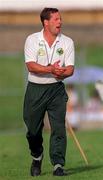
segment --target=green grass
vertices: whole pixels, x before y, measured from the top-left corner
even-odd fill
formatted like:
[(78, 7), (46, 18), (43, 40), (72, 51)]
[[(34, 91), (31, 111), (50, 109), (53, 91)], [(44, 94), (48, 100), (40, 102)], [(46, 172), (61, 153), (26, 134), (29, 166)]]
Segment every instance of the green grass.
[(11, 129), (15, 128), (19, 128), (22, 127), (22, 108), (24, 92), (24, 75), (25, 77), (24, 70), (24, 59), (22, 55), (16, 54), (15, 55), (3, 56), (0, 57), (0, 110), (0, 129), (6, 129), (11, 128)]
[(89, 162), (89, 166), (86, 166), (84, 161), (80, 154), (80, 153), (71, 137), (67, 135), (68, 139), (67, 153), (66, 156), (66, 163), (65, 168), (69, 174), (67, 177), (53, 177), (52, 172), (53, 168), (50, 162), (48, 151), (49, 147), (49, 135), (51, 135), (47, 132), (44, 132), (43, 137), (44, 135), (44, 156), (42, 170), (42, 175), (39, 177), (31, 177), (29, 174), (29, 170), (31, 163), (31, 158), (29, 154), (29, 151), (27, 142), (25, 136), (25, 132), (23, 131), (21, 132), (1, 132), (0, 135), (0, 180), (30, 180), (34, 179), (43, 180), (51, 180), (55, 179), (68, 180), (102, 180), (103, 178), (103, 151), (102, 153), (103, 145), (103, 131), (83, 131), (76, 132), (76, 137), (78, 138), (81, 145), (84, 150)]
[(22, 88), (23, 82), (23, 65), (24, 59), (23, 55), (17, 54), (13, 55), (8, 55), (0, 56), (0, 75), (3, 75), (1, 76), (3, 77), (0, 76), (0, 84), (2, 88), (10, 88), (11, 90), (11, 87), (16, 88)]
[(99, 45), (95, 46), (89, 46), (87, 47), (86, 56), (87, 56), (86, 63), (90, 65), (98, 66), (103, 67), (103, 46), (97, 46)]
[(98, 45), (94, 45), (82, 46), (82, 47), (80, 46), (76, 47), (76, 52), (77, 56), (75, 57), (77, 57), (75, 62), (77, 66), (80, 65), (78, 66), (85, 65), (90, 65), (103, 67), (103, 59), (102, 61), (103, 55), (103, 46), (96, 44)]

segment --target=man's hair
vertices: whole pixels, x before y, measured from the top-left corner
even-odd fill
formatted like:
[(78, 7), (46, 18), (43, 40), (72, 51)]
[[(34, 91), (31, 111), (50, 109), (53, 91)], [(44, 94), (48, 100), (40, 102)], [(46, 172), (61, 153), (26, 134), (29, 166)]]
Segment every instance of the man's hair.
[(49, 20), (51, 16), (51, 13), (55, 13), (60, 11), (56, 8), (44, 8), (40, 14), (40, 19), (42, 23), (43, 27), (44, 25), (44, 20)]

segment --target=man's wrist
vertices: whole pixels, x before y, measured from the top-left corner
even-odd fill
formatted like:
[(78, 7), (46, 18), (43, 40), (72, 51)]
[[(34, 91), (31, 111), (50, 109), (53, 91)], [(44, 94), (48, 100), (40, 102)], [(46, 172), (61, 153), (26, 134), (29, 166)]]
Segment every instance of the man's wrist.
[(52, 73), (53, 69), (53, 66), (52, 65), (48, 65), (47, 67), (46, 65), (46, 69), (48, 73)]

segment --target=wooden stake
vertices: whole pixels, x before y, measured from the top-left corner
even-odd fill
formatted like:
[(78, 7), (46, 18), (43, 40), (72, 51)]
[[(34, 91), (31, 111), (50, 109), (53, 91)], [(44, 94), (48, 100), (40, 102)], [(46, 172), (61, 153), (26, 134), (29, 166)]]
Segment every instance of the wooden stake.
[(68, 122), (68, 127), (67, 127), (69, 132), (72, 136), (74, 140), (74, 141), (76, 144), (84, 160), (87, 166), (89, 164), (85, 154), (81, 146), (80, 145), (80, 144), (72, 128), (70, 124)]

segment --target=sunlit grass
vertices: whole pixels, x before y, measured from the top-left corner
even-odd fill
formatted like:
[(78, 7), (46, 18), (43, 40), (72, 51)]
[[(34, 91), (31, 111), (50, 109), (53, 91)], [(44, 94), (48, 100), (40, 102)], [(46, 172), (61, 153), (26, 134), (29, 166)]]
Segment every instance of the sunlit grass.
[[(49, 155), (49, 140), (50, 132), (45, 132), (43, 133), (44, 141), (44, 156), (42, 168), (42, 173), (40, 177), (31, 177), (30, 174), (31, 157), (30, 154), (25, 136), (25, 132), (23, 131), (21, 132), (15, 131), (11, 132), (4, 132), (0, 133), (0, 180), (30, 180), (34, 179), (45, 180), (49, 180), (58, 179), (58, 177), (53, 177), (52, 173), (53, 169), (53, 168), (50, 162)], [(69, 173), (67, 177), (59, 177), (59, 179), (69, 180), (102, 180), (103, 178), (103, 151), (102, 153), (103, 146), (102, 139), (103, 135), (103, 131), (83, 131), (79, 132), (76, 132), (76, 136), (78, 139), (86, 155), (89, 162), (89, 166), (86, 166), (85, 162), (80, 153), (72, 138), (67, 133), (67, 140), (68, 144), (67, 148), (66, 159), (65, 170)]]

